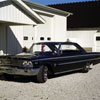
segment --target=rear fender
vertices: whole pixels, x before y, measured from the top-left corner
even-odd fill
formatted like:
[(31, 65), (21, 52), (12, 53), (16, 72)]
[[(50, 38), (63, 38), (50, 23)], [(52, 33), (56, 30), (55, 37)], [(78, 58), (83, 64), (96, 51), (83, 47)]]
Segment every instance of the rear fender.
[(98, 60), (92, 61), (92, 64), (95, 65), (100, 63), (100, 59)]

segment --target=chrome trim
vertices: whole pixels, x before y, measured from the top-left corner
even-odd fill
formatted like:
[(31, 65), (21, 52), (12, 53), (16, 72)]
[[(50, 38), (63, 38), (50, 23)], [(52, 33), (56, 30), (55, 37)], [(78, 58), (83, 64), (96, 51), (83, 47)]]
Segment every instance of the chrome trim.
[(4, 73), (14, 75), (26, 75), (30, 76), (33, 75), (37, 75), (39, 71), (40, 68), (26, 69), (21, 69), (17, 68), (7, 67), (3, 66), (5, 67), (0, 67), (0, 73)]
[(63, 65), (76, 63), (84, 62), (94, 60), (100, 60), (100, 58), (94, 58), (96, 59), (91, 59), (78, 61), (71, 62), (65, 63), (61, 63), (57, 65)]
[(84, 69), (83, 68), (79, 68), (77, 69), (69, 70), (60, 72), (56, 72), (55, 75), (64, 73), (69, 72), (80, 70)]
[[(93, 56), (99, 56), (96, 54), (87, 54), (89, 55), (85, 54), (87, 55), (80, 55), (70, 56), (58, 57), (45, 58), (44, 59), (42, 58), (43, 59), (31, 60), (33, 61), (37, 61), (50, 60), (61, 59), (66, 58), (70, 58), (74, 57), (72, 58), (77, 57), (90, 56), (88, 55)], [(99, 57), (99, 59), (100, 59), (100, 58)]]

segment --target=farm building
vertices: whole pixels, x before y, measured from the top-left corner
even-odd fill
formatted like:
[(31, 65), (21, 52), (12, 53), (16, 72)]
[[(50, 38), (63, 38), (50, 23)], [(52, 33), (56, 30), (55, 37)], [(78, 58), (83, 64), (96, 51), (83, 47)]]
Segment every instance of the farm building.
[(51, 7), (53, 7), (64, 11), (68, 11), (73, 13), (73, 16), (68, 17), (67, 24), (68, 22), (67, 27), (68, 29), (67, 34), (67, 38), (71, 39), (70, 40), (70, 41), (74, 41), (77, 42), (83, 47), (87, 50), (90, 51), (95, 51), (100, 52), (100, 12), (99, 14), (100, 8), (100, 0), (95, 0), (95, 1), (79, 2), (72, 3), (68, 3), (62, 2), (62, 4), (48, 5)]
[(0, 0), (0, 50), (5, 54), (14, 54), (21, 53), (24, 46), (25, 48), (25, 45), (28, 49), (33, 43), (37, 42), (52, 41), (66, 41), (66, 33), (67, 27), (66, 29), (67, 23), (67, 17), (71, 15), (71, 13), (63, 11), (57, 9), (42, 5), (27, 1), (28, 0)]

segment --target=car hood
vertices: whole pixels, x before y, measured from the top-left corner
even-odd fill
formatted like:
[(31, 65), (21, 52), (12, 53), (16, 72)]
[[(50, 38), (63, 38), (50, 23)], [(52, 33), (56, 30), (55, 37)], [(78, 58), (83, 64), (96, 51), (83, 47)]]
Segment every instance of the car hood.
[(38, 57), (34, 54), (32, 53), (22, 53), (12, 56), (12, 58), (25, 59), (29, 59)]
[(14, 56), (16, 57), (20, 57), (25, 58), (29, 58), (36, 55), (32, 54), (33, 53), (21, 53)]
[(31, 60), (29, 59), (34, 58), (38, 57), (34, 54), (30, 53), (19, 53), (21, 54), (13, 55), (8, 55), (0, 56), (0, 58), (5, 59), (26, 59), (29, 60), (27, 59)]

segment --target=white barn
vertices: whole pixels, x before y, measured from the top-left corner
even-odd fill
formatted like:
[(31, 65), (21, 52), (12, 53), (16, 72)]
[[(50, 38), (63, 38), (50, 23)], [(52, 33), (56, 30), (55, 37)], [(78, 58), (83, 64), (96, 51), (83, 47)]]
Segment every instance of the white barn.
[(1, 49), (4, 53), (5, 54), (14, 54), (21, 53), (22, 51), (22, 49), (25, 45), (28, 49), (32, 44), (32, 43), (36, 42), (53, 41), (66, 41), (66, 26), (67, 20), (66, 20), (69, 15), (71, 15), (71, 13), (59, 10), (49, 7), (42, 5), (36, 4), (32, 2), (30, 2), (26, 0), (0, 0), (0, 51)]

